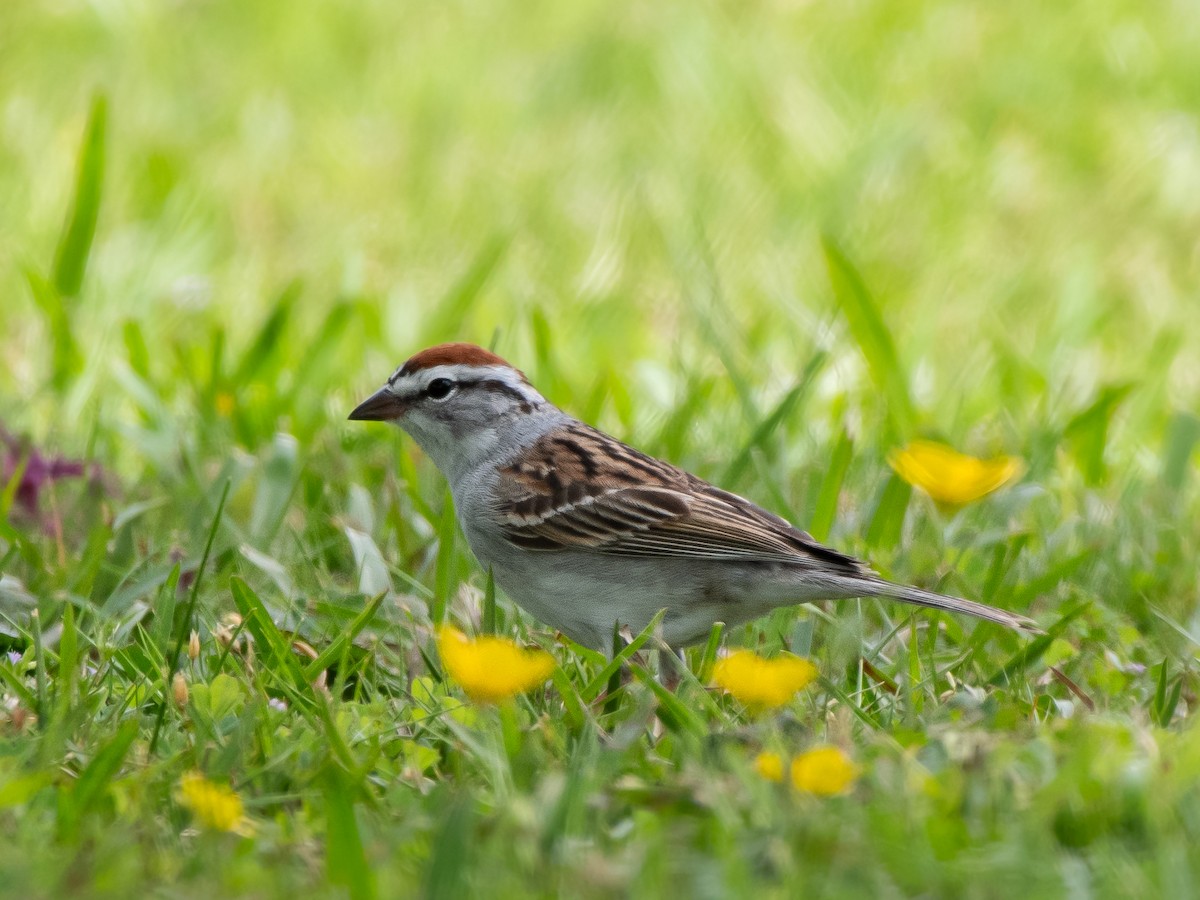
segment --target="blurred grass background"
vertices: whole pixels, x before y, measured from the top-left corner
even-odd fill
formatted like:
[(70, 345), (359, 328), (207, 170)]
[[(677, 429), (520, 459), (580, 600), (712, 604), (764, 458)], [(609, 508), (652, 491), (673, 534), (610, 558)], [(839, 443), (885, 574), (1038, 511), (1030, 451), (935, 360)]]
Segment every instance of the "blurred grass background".
[[(51, 631), (71, 606), (100, 658), (144, 626), (166, 647), (173, 623), (152, 624), (175, 561), (194, 574), (225, 477), (235, 482), (198, 614), (206, 642), (231, 603), (228, 576), (238, 572), (274, 598), (276, 618), (331, 640), (377, 587), (416, 585), (463, 615), (459, 580), (480, 578), (454, 538), (441, 482), (398, 436), (344, 423), (345, 414), (412, 352), (440, 339), (493, 344), (561, 406), (796, 519), (892, 572), (1065, 622), (1050, 656), (1120, 723), (1027, 746), (1022, 717), (1054, 717), (1047, 698), (1072, 699), (1062, 684), (1014, 690), (991, 720), (1014, 758), (1076, 746), (1032, 805), (971, 807), (970, 776), (994, 788), (999, 769), (948, 773), (917, 828), (949, 873), (941, 888), (995, 896), (971, 871), (1010, 872), (1018, 850), (1046, 862), (1043, 826), (1126, 885), (1165, 888), (1194, 874), (1178, 840), (1143, 860), (1125, 843), (1126, 811), (1103, 806), (1125, 774), (1092, 763), (1140, 741), (1147, 721), (1178, 727), (1194, 698), (1197, 615), (1195, 447), (1200, 427), (1200, 8), (1186, 2), (912, 2), (444, 4), (14, 0), (0, 10), (0, 424), (43, 450), (97, 463), (89, 488), (61, 484), (34, 515), (5, 525), (1, 571), (22, 584), (3, 601), (10, 651), (34, 659), (24, 606), (36, 604)], [(309, 845), (344, 809), (320, 806), (325, 775), (239, 737), (222, 756), (171, 719), (165, 763), (117, 797), (125, 810), (153, 807), (185, 765), (228, 774), (280, 824), (240, 864), (253, 872), (223, 883), (195, 857), (174, 867), (149, 850), (112, 855), (115, 885), (160, 868), (228, 892), (263, 890), (262, 861)], [(1030, 464), (1025, 483), (952, 519), (908, 495), (885, 468), (889, 448), (920, 433), (976, 453), (1017, 453)], [(887, 759), (870, 804), (837, 813), (804, 859), (818, 866), (822, 839), (882, 854), (876, 882), (846, 862), (821, 876), (842, 888), (917, 890), (912, 836), (887, 835), (878, 817), (903, 809)], [(672, 884), (673, 871), (641, 860), (637, 847), (711, 849), (673, 793), (670, 815), (631, 818), (629, 845), (571, 805), (567, 824), (618, 857), (608, 889)], [(397, 841), (457, 847), (483, 814), (396, 796), (359, 771), (354, 782), (381, 822), (366, 840), (374, 866)], [(522, 817), (563, 785), (521, 780), (496, 794), (519, 808), (479, 851), (477, 872), (512, 866), (496, 885), (515, 885), (553, 842)], [(879, 361), (832, 282), (824, 239), (858, 270), (897, 350), (894, 369)], [(772, 837), (746, 826), (756, 865), (721, 854), (711, 876), (732, 891), (795, 873)], [(356, 669), (372, 698), (405, 696), (424, 604), (388, 618), (399, 642), (387, 673)], [(891, 624), (859, 623), (815, 642), (825, 672), (849, 693), (864, 628), (886, 645)], [(956, 630), (948, 655), (976, 683), (1008, 670), (1014, 638), (969, 639)], [(116, 721), (77, 735), (72, 758), (19, 735), (4, 746), (32, 772), (83, 765)], [(613, 777), (669, 778), (638, 751), (597, 764), (587, 744), (537, 757), (554, 774), (581, 757)], [(936, 666), (903, 717), (908, 731), (952, 729), (957, 713), (928, 711), (948, 685)], [(53, 820), (49, 775), (0, 803), (9, 823)], [(24, 825), (9, 862), (35, 879), (54, 869), (35, 825)], [(790, 612), (743, 636), (776, 644), (801, 635)], [(688, 751), (676, 756), (684, 794), (715, 759)], [(899, 680), (926, 664), (917, 652), (875, 661)], [(1192, 783), (1177, 773), (1169, 789), (1137, 782), (1138, 803), (1158, 788), (1186, 799)], [(911, 396), (913, 422), (898, 421), (889, 382)], [(1179, 823), (1142, 814), (1137, 829), (1162, 837)], [(440, 771), (474, 783), (445, 742)], [(394, 833), (398, 810), (423, 802), (417, 824)], [(411, 874), (428, 861), (420, 849), (394, 863)], [(325, 810), (302, 823), (285, 812), (296, 804)], [(355, 714), (384, 728), (395, 708)], [(313, 884), (302, 863), (279, 883)], [(93, 178), (78, 179), (89, 132)], [(1066, 613), (1084, 601), (1089, 611), (1067, 630)], [(723, 798), (718, 831), (737, 822)], [(568, 873), (605, 868), (588, 856)], [(329, 743), (316, 728), (304, 752)], [(548, 700), (525, 711), (555, 716)]]
[[(337, 412), (410, 350), (449, 333), (486, 342), (500, 329), (499, 349), (528, 365), (541, 318), (565, 381), (580, 392), (610, 369), (637, 386), (651, 367), (677, 374), (676, 356), (713, 358), (694, 311), (718, 309), (728, 350), (761, 386), (788, 379), (815, 345), (836, 349), (834, 389), (853, 394), (863, 374), (835, 319), (816, 234), (828, 230), (846, 242), (878, 297), (932, 424), (953, 433), (991, 416), (1068, 416), (1108, 383), (1146, 379), (1137, 433), (1162, 425), (1163, 407), (1196, 408), (1196, 234), (1200, 225), (1200, 141), (1195, 116), (1197, 12), (1187, 4), (988, 7), (983, 4), (657, 4), (651, 9), (571, 2), (516, 11), (501, 5), (316, 4), (298, 13), (289, 3), (16, 3), (4, 11), (2, 178), (7, 235), (0, 260), (5, 300), (6, 394), (30, 399), (44, 383), (46, 337), (21, 271), (49, 262), (69, 204), (74, 161), (93, 92), (109, 98), (108, 160), (100, 222), (85, 292), (70, 307), (90, 376), (72, 398), (75, 411), (94, 407), (103, 373), (122, 354), (121, 323), (137, 319), (150, 346), (179, 338), (194, 319), (222, 321), (235, 348), (253, 332), (271, 298), (297, 278), (304, 284), (288, 355), (296, 366), (338, 299), (365, 300), (377, 313), (342, 351), (358, 363), (316, 387)], [(445, 300), (471, 271), (486, 279), (458, 317), (439, 321)], [(26, 415), (41, 433), (52, 427), (52, 404), (32, 404)]]

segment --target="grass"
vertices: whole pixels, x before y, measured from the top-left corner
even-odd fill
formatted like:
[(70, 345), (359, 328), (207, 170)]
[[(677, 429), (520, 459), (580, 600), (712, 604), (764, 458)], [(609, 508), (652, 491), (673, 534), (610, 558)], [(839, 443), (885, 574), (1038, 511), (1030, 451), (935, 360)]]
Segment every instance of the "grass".
[[(1200, 739), (1196, 730), (1200, 317), (1195, 316), (1200, 163), (1195, 90), (1200, 19), (1190, 7), (1132, 3), (630, 4), (295, 6), (218, 0), (202, 4), (6, 3), (0, 16), (0, 420), (8, 436), (0, 495), (0, 891), (9, 896), (525, 895), (1188, 896), (1200, 890)], [(892, 576), (1032, 614), (1049, 633), (1038, 639), (877, 601), (790, 609), (719, 635), (720, 643), (810, 656), (822, 677), (782, 711), (754, 716), (708, 686), (717, 644), (690, 650), (676, 690), (663, 690), (653, 635), (619, 667), (559, 639), (494, 593), (458, 535), (443, 480), (405, 438), (344, 417), (407, 353), (446, 338), (493, 344), (563, 408), (785, 514)], [(551, 683), (506, 708), (472, 707), (442, 671), (431, 628), (442, 620), (539, 644), (559, 662)], [(952, 514), (890, 474), (887, 452), (918, 435), (1026, 460), (1022, 483)], [(847, 796), (818, 799), (763, 780), (752, 764), (761, 749), (790, 755), (824, 741), (847, 748), (863, 773)], [(192, 771), (237, 791), (250, 824), (245, 835), (206, 830), (179, 790)], [(49, 479), (53, 461), (84, 460), (84, 476)]]

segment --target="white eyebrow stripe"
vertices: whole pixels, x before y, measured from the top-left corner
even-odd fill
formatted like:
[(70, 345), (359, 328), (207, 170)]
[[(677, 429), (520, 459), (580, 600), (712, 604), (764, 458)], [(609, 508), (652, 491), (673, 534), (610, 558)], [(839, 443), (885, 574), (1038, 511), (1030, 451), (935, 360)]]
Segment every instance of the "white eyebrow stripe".
[(455, 363), (438, 365), (401, 375), (403, 367), (395, 372), (388, 383), (394, 393), (410, 396), (420, 394), (434, 381), (441, 378), (447, 378), (458, 383), (487, 382), (497, 382), (524, 396), (532, 402), (541, 403), (545, 399), (518, 371), (507, 365), (476, 365)]
[(444, 364), (419, 370), (410, 377), (423, 378), (423, 383), (427, 384), (438, 378), (449, 378), (454, 381), (463, 382), (487, 380), (495, 380), (515, 386), (525, 384), (524, 380), (515, 370), (508, 366), (493, 365), (483, 366), (464, 364)]

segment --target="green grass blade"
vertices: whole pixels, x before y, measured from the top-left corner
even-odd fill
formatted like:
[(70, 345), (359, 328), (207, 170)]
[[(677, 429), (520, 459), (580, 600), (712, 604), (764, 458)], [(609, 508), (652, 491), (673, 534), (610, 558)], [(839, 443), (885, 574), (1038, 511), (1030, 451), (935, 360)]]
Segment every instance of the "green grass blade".
[(1183, 489), (1193, 468), (1190, 463), (1197, 445), (1200, 441), (1200, 418), (1190, 413), (1178, 412), (1171, 419), (1168, 425), (1163, 449), (1162, 478), (1163, 484), (1171, 491), (1178, 492)]
[(105, 158), (105, 138), (107, 114), (107, 100), (101, 95), (93, 100), (77, 165), (76, 181), (71, 210), (56, 251), (54, 269), (54, 286), (62, 297), (75, 297), (81, 289), (96, 229), (101, 201)]
[(0, 678), (4, 683), (6, 687), (20, 702), (26, 708), (34, 711), (37, 707), (37, 697), (22, 677), (12, 671), (6, 666), (0, 664)]
[(853, 440), (844, 427), (825, 467), (812, 519), (808, 525), (808, 531), (819, 541), (826, 540), (835, 522), (842, 487), (853, 456)]
[[(605, 702), (603, 708), (603, 715), (608, 716), (616, 712), (620, 705), (621, 695), (622, 678), (620, 666), (610, 672), (605, 689)], [(623, 649), (623, 642), (621, 625), (619, 621), (614, 621), (611, 639), (611, 654), (613, 661), (620, 655)]]
[(346, 888), (352, 900), (369, 900), (377, 896), (373, 874), (368, 864), (354, 808), (353, 789), (343, 774), (331, 768), (324, 779), (324, 791), (326, 815), (326, 863), (330, 881)]
[(79, 631), (77, 627), (74, 606), (68, 602), (64, 610), (58, 648), (58, 667), (55, 682), (56, 699), (55, 718), (56, 724), (61, 723), (66, 717), (73, 700), (79, 664)]
[(709, 635), (701, 654), (695, 672), (695, 677), (700, 684), (707, 684), (711, 679), (712, 673), (725, 629), (724, 623), (716, 622), (712, 627)]
[(424, 896), (428, 900), (454, 900), (469, 895), (467, 878), (471, 856), (470, 848), (474, 817), (473, 800), (469, 794), (460, 794), (450, 802), (444, 819), (432, 843), (432, 858), (428, 868)]
[(358, 314), (358, 307), (342, 301), (332, 308), (319, 328), (307, 338), (304, 354), (304, 363), (296, 369), (291, 394), (295, 395), (302, 390), (310, 388), (320, 390), (331, 381), (331, 374), (336, 371), (341, 357), (339, 351), (343, 351), (341, 340), (349, 326)]
[(1095, 560), (1095, 547), (1090, 547), (1077, 554), (1057, 563), (1038, 577), (1012, 591), (1009, 596), (1009, 605), (1015, 609), (1025, 609), (1036, 599), (1043, 594), (1053, 591), (1062, 584), (1067, 583), (1077, 570), (1087, 563)]
[(657, 716), (667, 728), (677, 733), (687, 735), (698, 739), (703, 738), (707, 731), (705, 723), (689, 706), (657, 680), (652, 673), (640, 665), (632, 664), (630, 668), (634, 676), (646, 686), (655, 696), (658, 702)]
[(52, 385), (58, 390), (62, 390), (70, 379), (82, 369), (82, 360), (62, 296), (55, 286), (31, 268), (25, 268), (24, 274), (32, 296), (45, 317), (52, 341), (51, 345)]
[(573, 730), (578, 730), (591, 721), (591, 716), (580, 695), (576, 683), (566, 674), (561, 665), (556, 667), (551, 676), (554, 685), (562, 699), (564, 705), (563, 714), (569, 727)]
[(1070, 623), (1090, 607), (1090, 602), (1083, 602), (1069, 610), (1047, 629), (1045, 634), (1037, 636), (1026, 644), (997, 670), (986, 682), (991, 685), (996, 686), (1008, 684), (1027, 671), (1040, 660), (1056, 638), (1062, 634)]
[(122, 336), (128, 362), (131, 369), (142, 381), (151, 381), (150, 368), (150, 353), (140, 323), (133, 319), (127, 319), (122, 326)]
[(621, 666), (643, 647), (648, 642), (666, 614), (667, 610), (662, 608), (638, 635), (618, 652), (613, 657), (588, 683), (580, 693), (586, 702), (590, 703), (596, 699), (614, 674), (620, 671)]
[(7, 521), (18, 490), (23, 480), (30, 458), (28, 452), (20, 454), (16, 459), (11, 474), (0, 491), (0, 521)]
[(893, 472), (884, 486), (871, 518), (865, 537), (867, 548), (889, 551), (895, 549), (900, 543), (905, 515), (912, 493), (912, 487)]
[(318, 657), (305, 667), (305, 680), (310, 683), (317, 678), (319, 674), (335, 662), (376, 615), (387, 596), (387, 592), (381, 592), (342, 630), (326, 649), (321, 652)]
[(824, 689), (836, 698), (849, 709), (852, 714), (872, 730), (883, 730), (883, 725), (876, 717), (862, 707), (831, 680), (825, 676), (821, 676), (818, 681)]
[(828, 357), (825, 352), (818, 352), (813, 356), (796, 382), (771, 413), (759, 423), (748, 440), (727, 468), (720, 483), (725, 485), (731, 490), (751, 465), (753, 452), (764, 447), (781, 423), (789, 419), (823, 367)]
[(1166, 728), (1170, 725), (1181, 694), (1183, 678), (1178, 677), (1170, 685), (1168, 661), (1165, 657), (1159, 667), (1159, 674), (1151, 706), (1152, 718), (1159, 727)]
[(832, 237), (824, 234), (822, 242), (828, 272), (835, 296), (866, 361), (877, 387), (888, 402), (888, 411), (892, 425), (900, 440), (905, 440), (913, 433), (917, 419), (915, 409), (909, 393), (907, 373), (902, 366), (892, 338), (875, 301), (857, 269)]
[(299, 483), (301, 464), (297, 441), (288, 435), (277, 435), (272, 442), (271, 451), (263, 464), (254, 499), (249, 532), (254, 546), (265, 551), (274, 539), (287, 512), (289, 504)]
[(301, 294), (302, 284), (299, 280), (292, 280), (277, 297), (266, 319), (260, 327), (253, 341), (243, 352), (237, 368), (230, 381), (234, 386), (243, 387), (270, 372), (278, 365), (277, 360), (288, 351), (285, 334), (296, 302)]
[(74, 839), (83, 816), (93, 807), (120, 769), (139, 730), (137, 720), (131, 719), (122, 723), (112, 738), (96, 752), (71, 790), (61, 795), (59, 825), (61, 837), (67, 841)]
[(217, 534), (232, 483), (226, 479), (209, 531), (199, 566), (192, 584), (187, 606), (180, 622), (177, 638), (172, 652), (167, 660), (168, 670), (163, 687), (163, 697), (159, 707), (148, 751), (152, 755), (156, 747), (165, 715), (173, 677), (176, 671), (183, 646), (193, 627), (196, 603), (214, 541)]
[(231, 593), (242, 617), (246, 629), (254, 638), (256, 643), (271, 662), (269, 670), (276, 678), (299, 696), (311, 702), (313, 690), (311, 683), (292, 650), (291, 641), (279, 630), (262, 601), (243, 579), (235, 576), (230, 581)]
[(438, 302), (436, 313), (422, 332), (422, 344), (434, 343), (454, 337), (461, 333), (465, 319), (506, 256), (510, 243), (510, 237), (506, 234), (496, 234), (482, 244), (471, 263), (459, 278)]
[(1107, 475), (1107, 468), (1104, 457), (1108, 442), (1108, 432), (1112, 418), (1132, 389), (1132, 385), (1124, 384), (1104, 388), (1096, 400), (1071, 420), (1065, 428), (1064, 435), (1071, 446), (1086, 481), (1091, 486), (1096, 486), (1104, 482)]
[(36, 697), (37, 701), (35, 708), (43, 729), (48, 721), (48, 682), (46, 670), (46, 656), (44, 644), (40, 610), (35, 608), (30, 614), (32, 639), (34, 644), (36, 671), (35, 676)]
[(445, 492), (441, 517), (438, 523), (438, 546), (435, 567), (435, 587), (430, 614), (433, 625), (439, 625), (445, 621), (448, 603), (457, 580), (456, 564), (457, 560), (455, 549), (457, 534), (457, 525), (453, 497), (448, 488)]

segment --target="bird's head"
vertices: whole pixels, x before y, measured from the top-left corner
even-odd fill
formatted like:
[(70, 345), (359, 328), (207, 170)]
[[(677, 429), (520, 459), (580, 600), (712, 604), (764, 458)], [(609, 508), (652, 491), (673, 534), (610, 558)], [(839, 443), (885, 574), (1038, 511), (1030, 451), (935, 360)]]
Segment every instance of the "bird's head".
[(445, 343), (419, 352), (398, 368), (382, 387), (355, 408), (348, 419), (392, 422), (410, 434), (446, 475), (451, 476), (475, 465), (481, 458), (494, 454), (510, 433), (522, 431), (522, 421), (533, 421), (547, 403), (523, 373), (492, 352), (468, 343)]

